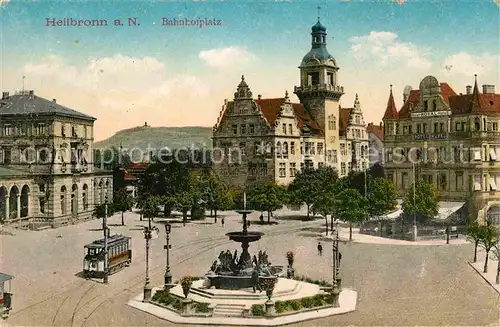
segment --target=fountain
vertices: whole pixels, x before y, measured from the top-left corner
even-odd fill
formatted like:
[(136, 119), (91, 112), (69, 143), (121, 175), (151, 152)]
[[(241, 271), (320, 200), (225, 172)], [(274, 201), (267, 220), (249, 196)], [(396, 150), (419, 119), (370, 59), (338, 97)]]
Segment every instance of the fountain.
[(258, 241), (265, 233), (254, 231), (248, 231), (247, 217), (252, 211), (246, 209), (246, 193), (244, 193), (244, 209), (236, 212), (243, 215), (243, 230), (240, 232), (231, 232), (226, 234), (230, 239), (241, 244), (242, 252), (239, 258), (238, 258), (236, 249), (233, 255), (228, 249), (226, 252), (222, 251), (218, 256), (218, 260), (214, 261), (210, 270), (206, 275), (209, 282), (208, 288), (213, 286), (217, 289), (227, 289), (234, 290), (251, 287), (255, 284), (252, 278), (252, 273), (256, 268), (259, 272), (259, 280), (272, 279), (276, 279), (283, 274), (284, 270), (282, 266), (271, 266), (266, 252), (259, 251), (258, 256), (251, 257), (248, 249), (251, 242)]

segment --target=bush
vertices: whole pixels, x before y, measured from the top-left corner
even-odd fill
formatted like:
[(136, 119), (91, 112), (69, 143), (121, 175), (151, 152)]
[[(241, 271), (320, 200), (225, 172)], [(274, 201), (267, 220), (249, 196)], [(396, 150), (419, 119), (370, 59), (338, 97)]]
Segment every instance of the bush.
[(312, 297), (313, 302), (313, 306), (316, 307), (320, 307), (324, 305), (324, 295), (318, 294)]
[(209, 303), (195, 303), (194, 308), (196, 312), (206, 313), (210, 312)]
[(329, 294), (325, 295), (324, 294), (324, 299), (327, 304), (333, 304), (333, 295)]
[(174, 301), (172, 303), (172, 307), (177, 310), (181, 310), (182, 308), (182, 303), (180, 299), (174, 299)]
[(276, 301), (275, 303), (275, 307), (276, 313), (283, 313), (281, 312), (287, 311), (288, 307), (288, 301), (284, 302), (280, 301)]
[(174, 302), (176, 299), (176, 298), (167, 292), (163, 291), (164, 290), (160, 290), (156, 292), (152, 298), (152, 300), (160, 303), (167, 306)]
[(315, 305), (314, 304), (313, 298), (309, 297), (304, 297), (306, 298), (302, 298), (300, 301), (303, 307), (307, 308), (311, 308)]
[(302, 305), (300, 301), (298, 300), (293, 300), (289, 302), (290, 309), (291, 307), (292, 309), (292, 310), (296, 311), (301, 309), (302, 307)]
[(252, 315), (257, 316), (264, 316), (265, 314), (265, 310), (264, 305), (257, 304), (253, 304), (251, 308)]

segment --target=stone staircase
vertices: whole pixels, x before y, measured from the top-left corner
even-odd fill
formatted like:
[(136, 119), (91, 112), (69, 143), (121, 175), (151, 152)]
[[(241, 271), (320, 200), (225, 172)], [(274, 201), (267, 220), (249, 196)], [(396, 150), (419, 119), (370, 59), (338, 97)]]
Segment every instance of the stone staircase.
[(217, 305), (216, 305), (213, 311), (213, 316), (225, 316), (240, 317), (244, 315), (245, 305), (243, 304), (219, 304)]

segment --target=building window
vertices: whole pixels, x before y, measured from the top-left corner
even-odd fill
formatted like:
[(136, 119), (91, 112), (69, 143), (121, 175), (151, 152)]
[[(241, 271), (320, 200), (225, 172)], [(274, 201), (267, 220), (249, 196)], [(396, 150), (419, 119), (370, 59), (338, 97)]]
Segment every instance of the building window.
[(341, 156), (345, 156), (346, 155), (346, 151), (345, 144), (340, 144), (340, 152)]
[(289, 124), (289, 134), (292, 135), (293, 133), (293, 131), (292, 124)]
[(61, 135), (62, 137), (66, 137), (65, 124), (62, 124), (61, 127)]
[(254, 154), (257, 155), (261, 155), (262, 153), (261, 147), (262, 148), (261, 142), (257, 142), (259, 141), (255, 142), (254, 147)]
[(287, 142), (283, 142), (283, 158), (288, 158), (288, 144)]
[(357, 116), (355, 118), (355, 123), (359, 125), (360, 123), (360, 118), (361, 117)]
[(19, 127), (19, 134), (23, 136), (25, 136), (27, 133), (27, 128), (26, 124), (21, 124)]
[(304, 162), (302, 162), (301, 161), (300, 166), (301, 171), (303, 171), (305, 166)]
[(335, 115), (329, 115), (328, 118), (328, 129), (331, 130), (335, 130), (336, 128), (336, 119)]
[(279, 177), (282, 178), (286, 177), (286, 163), (279, 163)]
[(237, 125), (232, 125), (232, 129), (233, 135), (237, 135), (238, 130)]
[(412, 125), (409, 125), (408, 128), (408, 133), (411, 134), (412, 134)]
[(348, 162), (347, 165), (347, 170), (349, 174), (352, 170), (352, 166), (351, 162)]
[(254, 134), (255, 130), (255, 128), (254, 124), (250, 124), (249, 126), (250, 132), (250, 134)]
[(290, 177), (295, 177), (296, 173), (297, 169), (296, 171), (296, 163), (290, 163)]
[(341, 175), (346, 175), (346, 167), (344, 162), (342, 162), (341, 165)]
[(439, 179), (439, 186), (441, 190), (446, 190), (447, 188), (447, 184), (446, 175), (444, 174), (440, 174)]
[(311, 86), (319, 84), (319, 72), (313, 72), (308, 74), (308, 86)]
[(291, 142), (290, 145), (290, 153), (291, 155), (295, 155), (295, 142)]
[(8, 124), (7, 124), (3, 126), (3, 134), (4, 136), (8, 136), (12, 135), (12, 126)]
[(438, 133), (438, 127), (439, 125), (436, 121), (434, 124), (434, 133)]
[(310, 151), (311, 156), (312, 155), (315, 155), (316, 153), (315, 149), (315, 145), (314, 142), (311, 142), (309, 147)]
[(317, 146), (317, 151), (318, 155), (323, 155), (323, 143), (318, 143)]
[(276, 147), (276, 155), (279, 159), (281, 157), (282, 153), (282, 147), (281, 142), (277, 142)]
[(402, 172), (401, 177), (402, 175), (402, 188), (404, 189), (408, 188), (409, 180), (408, 182), (409, 177), (407, 172)]
[(287, 133), (286, 124), (282, 124), (282, 131), (285, 136)]
[(304, 154), (304, 142), (301, 142), (300, 145), (300, 153), (301, 155)]
[(460, 124), (460, 122), (456, 122), (455, 125), (455, 131), (460, 131), (461, 122)]
[(462, 191), (463, 189), (463, 172), (457, 172), (455, 173), (456, 181), (456, 190), (458, 191)]
[(240, 153), (243, 155), (247, 154), (246, 153), (246, 144), (245, 142), (241, 142), (239, 143)]
[(422, 133), (421, 124), (417, 124), (417, 133), (420, 134)]
[(246, 134), (246, 125), (244, 124), (242, 125), (241, 126), (241, 134)]
[(77, 128), (76, 126), (72, 126), (72, 137), (78, 137), (77, 132)]
[(318, 164), (318, 168), (320, 168), (324, 166), (324, 162), (319, 162)]
[(424, 111), (428, 111), (428, 101), (426, 101), (428, 100), (424, 101)]
[(333, 154), (333, 163), (337, 163), (338, 160), (337, 155), (337, 150), (332, 150)]
[(479, 131), (480, 129), (480, 120), (479, 118), (475, 118), (474, 124), (475, 128), (475, 131)]

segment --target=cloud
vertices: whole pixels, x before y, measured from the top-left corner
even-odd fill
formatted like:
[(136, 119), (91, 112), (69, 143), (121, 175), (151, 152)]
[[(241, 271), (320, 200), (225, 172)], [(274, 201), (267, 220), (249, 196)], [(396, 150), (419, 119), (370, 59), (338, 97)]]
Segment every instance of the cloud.
[(213, 49), (200, 51), (199, 58), (203, 60), (208, 66), (216, 68), (228, 68), (233, 67), (237, 65), (246, 65), (255, 59), (255, 55), (243, 48), (232, 46), (230, 47)]
[(63, 57), (52, 55), (24, 65), (19, 72), (13, 72), (16, 76), (27, 75), (28, 88), (34, 88), (36, 94), (48, 99), (57, 98), (59, 103), (98, 118), (96, 140), (108, 137), (118, 130), (141, 125), (146, 121), (153, 126), (168, 126), (193, 125), (206, 126), (208, 122), (215, 122), (222, 101), (225, 97), (211, 86), (218, 85), (213, 77), (203, 77), (186, 74), (174, 74), (163, 62), (151, 57), (131, 57), (118, 54), (109, 57), (91, 58), (82, 63), (69, 63)]
[(484, 53), (477, 55), (473, 55), (463, 51), (451, 55), (445, 58), (444, 63), (444, 72), (450, 74), (473, 76), (475, 74), (482, 75), (486, 75), (493, 71), (499, 71), (493, 68), (498, 67), (500, 62), (500, 55), (496, 54)]
[(425, 55), (422, 50), (418, 49), (414, 44), (405, 42), (398, 42), (398, 36), (395, 32), (379, 31), (373, 31), (366, 35), (353, 37), (349, 40), (351, 43), (351, 50), (356, 58), (359, 60), (374, 59), (380, 64), (384, 66), (390, 64), (405, 63), (409, 68), (423, 69), (427, 69), (431, 67), (430, 61), (426, 59)]

